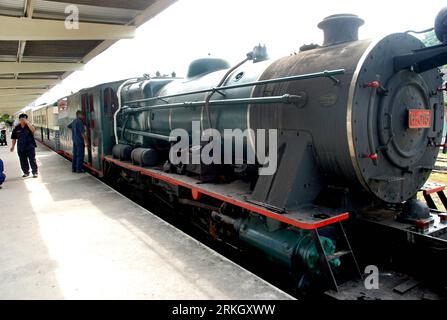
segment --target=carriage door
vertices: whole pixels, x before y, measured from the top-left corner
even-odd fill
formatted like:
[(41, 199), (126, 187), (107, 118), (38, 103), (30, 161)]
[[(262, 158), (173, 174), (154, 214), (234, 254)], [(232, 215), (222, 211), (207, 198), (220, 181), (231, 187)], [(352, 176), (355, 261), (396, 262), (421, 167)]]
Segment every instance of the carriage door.
[(52, 120), (52, 117), (50, 117), (50, 112), (53, 112), (53, 108), (52, 106), (45, 109), (46, 113), (46, 122), (45, 120), (46, 126), (46, 135), (47, 141), (50, 141), (50, 126), (53, 127), (52, 122), (50, 125), (50, 120)]
[(86, 133), (88, 144), (86, 147), (87, 149), (87, 161), (91, 166), (92, 162), (92, 155), (91, 144), (92, 146), (91, 139), (91, 134), (90, 121), (92, 116), (91, 114), (91, 110), (93, 110), (93, 95), (86, 94), (82, 94), (82, 110), (85, 116), (83, 121), (85, 126), (86, 126)]
[(103, 143), (103, 150), (104, 154), (112, 154), (112, 150), (115, 142), (114, 135), (113, 117), (117, 109), (118, 105), (118, 99), (115, 91), (110, 87), (104, 88), (103, 95), (104, 99), (103, 104), (103, 119), (104, 119), (102, 128), (103, 138), (104, 136)]

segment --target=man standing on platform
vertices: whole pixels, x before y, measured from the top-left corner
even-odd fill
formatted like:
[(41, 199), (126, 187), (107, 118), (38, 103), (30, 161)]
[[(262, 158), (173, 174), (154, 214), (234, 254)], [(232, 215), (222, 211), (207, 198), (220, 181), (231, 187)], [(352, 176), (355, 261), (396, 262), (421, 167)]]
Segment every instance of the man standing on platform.
[(85, 127), (83, 121), (84, 115), (82, 111), (76, 111), (76, 119), (71, 122), (68, 127), (72, 132), (73, 150), (72, 171), (78, 173), (83, 172), (83, 168), (85, 152), (85, 143), (87, 139), (85, 132)]
[(31, 166), (32, 173), (34, 178), (38, 178), (38, 168), (37, 163), (35, 157), (35, 149), (37, 146), (34, 137), (35, 128), (33, 126), (28, 120), (28, 116), (25, 114), (21, 114), (19, 117), (19, 123), (14, 129), (11, 136), (12, 142), (12, 146), (10, 150), (12, 152), (14, 151), (16, 144), (21, 167), (23, 174), (24, 179), (30, 175), (29, 171)]

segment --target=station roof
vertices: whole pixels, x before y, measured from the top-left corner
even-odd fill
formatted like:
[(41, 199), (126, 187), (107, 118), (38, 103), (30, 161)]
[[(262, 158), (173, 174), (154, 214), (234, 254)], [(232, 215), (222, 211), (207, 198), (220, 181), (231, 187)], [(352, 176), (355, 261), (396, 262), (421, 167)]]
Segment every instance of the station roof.
[[(17, 0), (0, 0), (0, 114), (7, 113), (11, 114), (21, 109), (35, 100), (65, 78), (74, 71), (82, 69), (83, 65), (117, 41), (134, 37), (136, 28), (173, 4), (177, 0)], [(79, 28), (75, 29), (66, 28), (66, 19), (71, 13), (76, 13), (77, 8), (79, 15)]]

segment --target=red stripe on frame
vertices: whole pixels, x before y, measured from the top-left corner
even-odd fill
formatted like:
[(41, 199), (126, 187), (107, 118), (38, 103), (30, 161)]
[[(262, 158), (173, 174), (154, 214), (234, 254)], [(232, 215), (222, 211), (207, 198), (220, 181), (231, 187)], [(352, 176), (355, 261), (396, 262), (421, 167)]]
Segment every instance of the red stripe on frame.
[(424, 190), (423, 193), (427, 195), (443, 191), (445, 190), (445, 186), (438, 186), (440, 187), (431, 188), (433, 189)]
[[(99, 177), (103, 177), (103, 172), (91, 166), (90, 164), (84, 163), (83, 166), (93, 173), (95, 175)], [(57, 153), (62, 155), (68, 158), (72, 161), (73, 157), (70, 153), (63, 150), (58, 150)]]
[(115, 164), (119, 166), (133, 171), (140, 172), (141, 174), (167, 182), (173, 185), (185, 187), (192, 190), (196, 190), (201, 193), (211, 197), (234, 205), (245, 209), (268, 217), (302, 229), (313, 230), (320, 228), (342, 221), (349, 219), (349, 213), (344, 213), (334, 217), (312, 224), (300, 222), (289, 218), (285, 216), (266, 209), (246, 202), (230, 198), (220, 194), (212, 192), (206, 189), (191, 185), (185, 182), (169, 177), (157, 173), (131, 164), (121, 162), (121, 161), (105, 156), (104, 160)]

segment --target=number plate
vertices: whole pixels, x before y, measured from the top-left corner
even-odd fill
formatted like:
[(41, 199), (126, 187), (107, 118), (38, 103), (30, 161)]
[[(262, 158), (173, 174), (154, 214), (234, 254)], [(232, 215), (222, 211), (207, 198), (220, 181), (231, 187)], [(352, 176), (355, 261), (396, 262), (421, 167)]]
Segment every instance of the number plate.
[(410, 109), (409, 112), (409, 129), (430, 128), (431, 126), (431, 110), (421, 109)]

